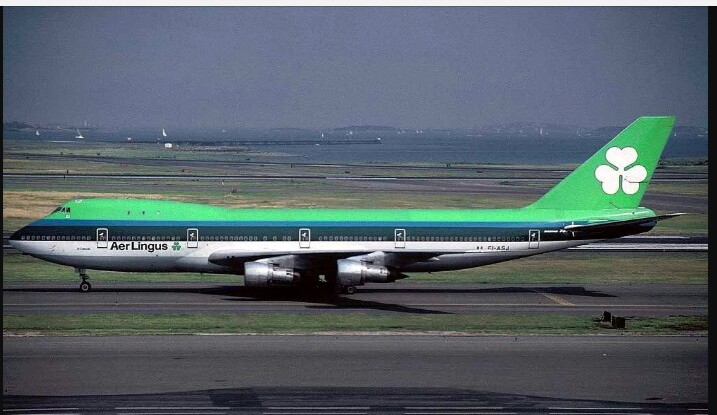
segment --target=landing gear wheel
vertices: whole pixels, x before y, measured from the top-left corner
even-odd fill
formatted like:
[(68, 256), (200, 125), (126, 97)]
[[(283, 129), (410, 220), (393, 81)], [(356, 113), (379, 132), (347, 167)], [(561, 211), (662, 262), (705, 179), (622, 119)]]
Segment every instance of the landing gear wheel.
[(80, 292), (86, 293), (84, 292), (89, 292), (91, 289), (91, 285), (88, 281), (90, 277), (86, 274), (86, 269), (82, 268), (75, 268), (75, 272), (79, 275), (80, 279), (81, 277)]

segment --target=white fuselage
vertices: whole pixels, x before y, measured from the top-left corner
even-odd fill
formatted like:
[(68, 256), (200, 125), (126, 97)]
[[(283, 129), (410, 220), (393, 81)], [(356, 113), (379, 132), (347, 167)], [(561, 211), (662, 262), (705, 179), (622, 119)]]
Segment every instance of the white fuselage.
[(529, 242), (431, 242), (407, 241), (397, 248), (395, 241), (311, 241), (308, 247), (300, 247), (298, 241), (198, 241), (195, 247), (188, 247), (186, 240), (178, 243), (171, 241), (109, 241), (101, 249), (96, 241), (30, 241), (12, 240), (12, 246), (30, 255), (52, 262), (77, 268), (120, 271), (238, 273), (236, 268), (209, 263), (209, 256), (216, 252), (226, 251), (250, 253), (255, 256), (323, 254), (380, 252), (387, 253), (441, 253), (426, 259), (406, 265), (400, 270), (418, 272), (439, 271), (469, 268), (552, 251), (594, 242), (596, 240), (584, 240)]

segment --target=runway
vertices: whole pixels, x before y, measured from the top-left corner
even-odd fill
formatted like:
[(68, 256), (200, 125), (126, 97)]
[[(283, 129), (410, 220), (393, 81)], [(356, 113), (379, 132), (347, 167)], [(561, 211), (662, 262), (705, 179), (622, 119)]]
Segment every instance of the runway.
[(47, 337), (3, 338), (3, 413), (223, 414), (228, 413), (277, 414), (401, 414), (422, 415), (513, 414), (530, 413), (561, 414), (655, 414), (662, 413), (707, 414), (708, 337), (636, 336), (487, 336), (461, 337), (415, 336), (151, 336)]
[(400, 281), (393, 284), (368, 284), (359, 288), (355, 295), (335, 297), (313, 293), (302, 293), (294, 289), (257, 291), (243, 287), (239, 276), (236, 285), (203, 283), (95, 283), (91, 293), (80, 293), (74, 280), (63, 283), (3, 284), (3, 314), (52, 313), (114, 313), (118, 312), (158, 314), (195, 313), (289, 313), (293, 314), (356, 313), (377, 315), (396, 314), (446, 314), (525, 313), (598, 316), (604, 311), (626, 317), (685, 315), (704, 316), (708, 314), (708, 285), (585, 285), (551, 284), (527, 285), (453, 284)]
[[(313, 163), (289, 161), (280, 162), (270, 161), (240, 161), (233, 157), (213, 160), (191, 159), (171, 159), (85, 155), (71, 154), (50, 154), (14, 153), (11, 157), (18, 158), (47, 161), (54, 160), (67, 160), (87, 162), (96, 162), (123, 165), (156, 166), (160, 165), (192, 167), (196, 168), (214, 166), (251, 169), (255, 168), (272, 170), (302, 168), (364, 169), (377, 170), (463, 172), (474, 174), (509, 172), (509, 173), (520, 172), (528, 177), (545, 176), (561, 178), (572, 171), (570, 168), (553, 168), (549, 169), (519, 166), (490, 165), (468, 166), (459, 164), (455, 165), (440, 166), (381, 163), (377, 164), (367, 163)], [(692, 180), (707, 181), (707, 174), (700, 172), (666, 172), (658, 169), (655, 173), (655, 179), (668, 180)], [(57, 176), (52, 173), (4, 173), (3, 177), (46, 177)], [(123, 179), (128, 176), (122, 175)], [(425, 176), (431, 178), (435, 176)]]

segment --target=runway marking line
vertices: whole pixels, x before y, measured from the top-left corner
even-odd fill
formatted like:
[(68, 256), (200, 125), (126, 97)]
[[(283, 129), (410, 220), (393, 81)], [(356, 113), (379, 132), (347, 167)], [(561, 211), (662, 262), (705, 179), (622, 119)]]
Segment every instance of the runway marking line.
[(644, 409), (640, 407), (634, 408), (636, 407), (627, 407), (623, 408), (617, 407), (549, 407), (548, 410), (603, 410), (626, 411), (634, 411), (641, 410)]
[(116, 415), (225, 415), (227, 412), (130, 412), (124, 413), (120, 412)]
[(324, 415), (367, 415), (369, 412), (285, 412), (263, 412), (262, 415), (319, 415), (317, 414)]
[[(46, 412), (48, 413), (40, 412), (29, 412), (33, 415), (80, 415), (79, 413), (75, 412)], [(40, 409), (32, 409), (32, 411), (38, 411), (42, 409)], [(22, 412), (19, 413), (22, 414)]]
[(557, 295), (545, 292), (541, 290), (533, 289), (529, 290), (532, 291), (541, 295), (561, 305), (568, 306), (573, 306), (576, 305), (564, 299)]
[(499, 411), (504, 408), (501, 406), (407, 406), (406, 409), (408, 411), (423, 411), (427, 410), (430, 411), (434, 410), (438, 411), (447, 409), (448, 410), (456, 411), (481, 410), (488, 411), (492, 410), (495, 411)]
[(217, 411), (228, 410), (232, 408), (225, 406), (121, 406), (114, 409), (117, 411), (137, 411), (141, 410), (170, 411), (183, 411), (210, 410)]
[[(75, 304), (67, 303), (40, 303), (36, 304), (22, 303), (4, 303), (2, 307), (59, 307), (118, 306), (164, 306), (168, 305), (183, 306), (210, 306), (240, 308), (235, 304), (209, 303), (79, 303)], [(410, 303), (402, 304), (398, 303), (397, 305), (416, 307), (420, 306), (423, 307), (551, 307), (556, 304), (531, 303)], [(592, 307), (633, 308), (639, 307), (688, 309), (695, 308), (707, 308), (707, 305), (680, 305), (658, 304), (575, 304), (563, 300), (566, 304), (557, 304), (566, 306), (587, 308)], [(288, 303), (271, 304), (261, 303), (251, 303), (250, 306), (280, 306), (284, 307), (301, 306), (326, 306), (326, 304)], [(334, 308), (355, 309), (362, 309), (368, 307), (356, 306), (347, 306), (335, 305)]]
[[(449, 307), (453, 306), (492, 307), (507, 307), (515, 306), (528, 307), (526, 306), (552, 307), (556, 304), (530, 303), (443, 303), (441, 304), (403, 304), (406, 306), (422, 306)], [(570, 303), (569, 307), (581, 307), (585, 308), (596, 307), (607, 307), (618, 308), (622, 307), (635, 308), (641, 307), (660, 308), (707, 308), (707, 305), (679, 305), (657, 304), (576, 304)]]
[(329, 411), (367, 411), (372, 408), (366, 406), (270, 406), (265, 409), (272, 411), (301, 411), (306, 410)]
[(647, 413), (623, 412), (550, 412), (549, 415), (632, 415), (654, 415), (649, 413)]
[(80, 410), (80, 408), (20, 408), (16, 409), (3, 409), (3, 412), (10, 412), (31, 411), (73, 411)]
[(517, 415), (517, 412), (405, 412), (404, 415)]

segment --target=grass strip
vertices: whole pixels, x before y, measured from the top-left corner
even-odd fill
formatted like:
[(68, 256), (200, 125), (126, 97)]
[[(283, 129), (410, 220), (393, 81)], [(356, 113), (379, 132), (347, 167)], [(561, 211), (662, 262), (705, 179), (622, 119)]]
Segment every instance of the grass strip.
[(3, 334), (84, 335), (154, 335), (207, 333), (306, 334), (328, 332), (342, 332), (454, 333), (477, 334), (545, 334), (566, 335), (601, 334), (705, 334), (708, 328), (708, 316), (675, 316), (656, 318), (627, 318), (625, 329), (614, 329), (596, 317), (553, 314), (482, 314), (476, 315), (430, 314), (393, 316), (362, 314), (343, 314), (327, 313), (315, 315), (274, 313), (248, 314), (160, 314), (104, 313), (95, 314), (3, 314)]
[[(518, 284), (554, 283), (565, 284), (708, 284), (708, 254), (704, 252), (674, 252), (663, 255), (640, 252), (586, 252), (564, 251), (520, 259), (482, 267), (463, 270), (429, 273), (409, 273), (410, 277), (407, 282)], [(80, 282), (72, 268), (43, 261), (24, 255), (5, 253), (3, 257), (3, 283), (58, 282)], [(203, 274), (195, 273), (153, 273), (97, 271), (89, 270), (92, 283), (149, 282), (194, 282), (243, 284), (243, 277), (238, 275)]]
[(672, 284), (687, 285), (708, 283), (708, 252), (671, 252), (667, 254), (658, 254), (647, 252), (592, 252), (562, 251), (470, 269), (453, 271), (411, 274), (408, 280), (418, 282), (512, 284), (586, 284), (609, 285), (632, 284)]

